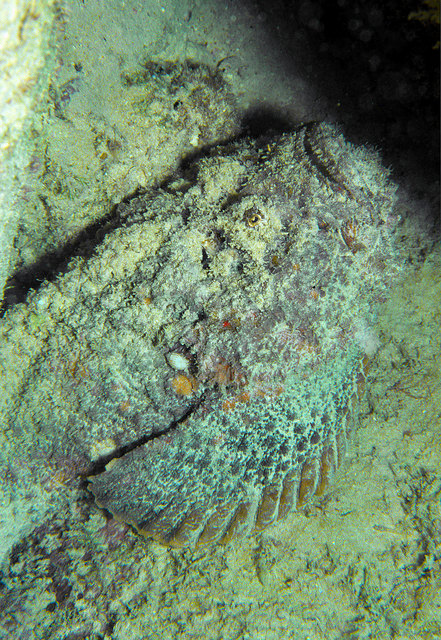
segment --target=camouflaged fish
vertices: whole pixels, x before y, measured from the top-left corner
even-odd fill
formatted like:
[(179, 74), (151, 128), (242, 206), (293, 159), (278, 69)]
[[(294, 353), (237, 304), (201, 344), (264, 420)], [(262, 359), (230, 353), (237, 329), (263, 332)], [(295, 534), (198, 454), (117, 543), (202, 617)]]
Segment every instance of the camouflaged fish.
[[(11, 309), (3, 321), (8, 326), (21, 319), (26, 377), (17, 386), (17, 401), (9, 407), (12, 430), (31, 434), (37, 455), (72, 478), (89, 477), (88, 486), (98, 505), (143, 533), (173, 547), (213, 543), (262, 529), (308, 501), (333, 477), (357, 417), (357, 399), (363, 379), (362, 363), (365, 354), (374, 351), (376, 339), (370, 327), (373, 304), (383, 298), (398, 268), (392, 233), (397, 222), (395, 189), (375, 152), (352, 146), (330, 125), (312, 123), (280, 136), (238, 140), (212, 149), (183, 165), (182, 171), (161, 188), (133, 198), (118, 207), (117, 218), (90, 255), (73, 259), (65, 273), (29, 295), (27, 302)], [(38, 355), (28, 355), (38, 341)]]

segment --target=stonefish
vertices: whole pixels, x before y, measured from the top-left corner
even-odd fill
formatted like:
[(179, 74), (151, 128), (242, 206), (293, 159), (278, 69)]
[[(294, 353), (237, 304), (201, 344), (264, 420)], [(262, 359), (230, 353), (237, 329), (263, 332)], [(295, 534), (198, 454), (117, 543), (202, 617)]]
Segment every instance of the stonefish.
[(71, 260), (64, 273), (29, 294), (26, 302), (10, 308), (3, 321), (6, 329), (20, 323), (24, 374), (17, 378), (15, 399), (8, 408), (10, 427), (17, 437), (26, 432), (32, 454), (83, 490), (91, 490), (98, 505), (143, 533), (173, 547), (226, 541), (234, 534), (245, 534), (265, 528), (321, 491), (336, 470), (357, 417), (357, 400), (363, 380), (363, 358), (375, 350), (376, 339), (370, 327), (375, 302), (383, 298), (398, 267), (393, 235), (397, 220), (395, 188), (375, 152), (351, 146), (333, 126), (311, 123), (283, 135), (252, 140), (244, 138), (210, 149), (185, 163), (180, 172), (161, 187), (123, 202), (92, 248)]

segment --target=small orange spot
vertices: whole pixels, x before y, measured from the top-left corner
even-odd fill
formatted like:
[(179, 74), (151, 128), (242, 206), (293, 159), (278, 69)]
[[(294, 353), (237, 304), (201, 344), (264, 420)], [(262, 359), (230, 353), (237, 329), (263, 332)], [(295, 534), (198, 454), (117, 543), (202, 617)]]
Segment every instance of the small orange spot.
[(152, 303), (152, 299), (151, 298), (147, 296), (148, 297), (144, 297), (144, 302), (146, 305), (150, 305)]
[[(241, 322), (240, 318), (236, 317), (233, 315), (228, 319), (226, 319), (222, 321), (222, 329), (230, 331), (234, 331), (240, 326)], [(234, 309), (233, 312), (234, 314)]]
[(67, 367), (71, 375), (76, 378), (84, 378), (89, 377), (88, 371), (84, 365), (80, 363), (79, 359), (74, 359), (69, 361)]
[(213, 445), (215, 446), (219, 446), (223, 444), (226, 440), (226, 438), (225, 434), (218, 434), (220, 435), (216, 435), (213, 439)]
[(126, 400), (127, 401), (122, 401), (119, 406), (119, 410), (122, 414), (126, 413), (130, 410), (131, 406), (130, 401)]
[(209, 375), (209, 380), (223, 387), (234, 385), (235, 386), (243, 386), (245, 383), (244, 375), (232, 364), (228, 362), (223, 358), (220, 358), (218, 362), (213, 367), (213, 371)]
[(262, 388), (257, 390), (257, 395), (260, 397), (277, 397), (281, 394), (282, 394), (284, 390), (282, 386), (277, 386), (279, 387), (268, 387)]
[(310, 295), (313, 300), (317, 300), (320, 296), (319, 297), (319, 292), (315, 289), (311, 289), (310, 294)]
[(215, 380), (219, 385), (226, 386), (231, 383), (234, 379), (234, 370), (231, 364), (227, 362), (221, 362), (218, 366), (216, 371), (214, 375)]
[(69, 473), (64, 469), (57, 469), (53, 468), (51, 473), (43, 483), (43, 488), (46, 490), (52, 490), (57, 487), (66, 483), (69, 481)]
[(358, 240), (358, 236), (359, 230), (357, 224), (352, 220), (348, 220), (341, 228), (341, 233), (344, 240), (349, 249), (354, 253), (356, 253), (360, 250), (366, 247)]
[(248, 393), (247, 392), (243, 392), (234, 398), (229, 400), (225, 400), (222, 404), (222, 410), (225, 411), (229, 411), (235, 408), (236, 404), (241, 403), (247, 403), (250, 401), (250, 397)]
[(300, 269), (300, 264), (298, 263), (293, 263), (292, 266), (293, 271), (299, 271)]
[(310, 343), (305, 340), (301, 340), (295, 347), (298, 352), (301, 353), (313, 354), (317, 351), (317, 347)]
[(195, 391), (196, 387), (196, 383), (193, 377), (188, 376), (183, 374), (179, 374), (172, 380), (172, 386), (175, 392), (179, 395), (184, 395), (189, 396)]

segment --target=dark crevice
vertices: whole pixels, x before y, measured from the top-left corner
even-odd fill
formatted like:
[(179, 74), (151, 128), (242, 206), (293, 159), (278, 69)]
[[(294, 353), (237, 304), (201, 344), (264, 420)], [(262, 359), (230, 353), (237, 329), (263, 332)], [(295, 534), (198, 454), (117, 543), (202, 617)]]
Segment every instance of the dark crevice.
[[(4, 297), (0, 307), (0, 317), (3, 317), (6, 311), (15, 304), (24, 302), (29, 292), (38, 290), (43, 283), (52, 281), (67, 271), (71, 258), (80, 257), (88, 260), (107, 235), (117, 228), (139, 222), (139, 216), (129, 217), (123, 214), (127, 208), (123, 206), (144, 192), (139, 191), (129, 195), (106, 215), (82, 229), (74, 236), (53, 250), (46, 253), (32, 264), (17, 269), (8, 280), (5, 286)], [(197, 181), (198, 168), (197, 161), (205, 157), (223, 156), (236, 152), (241, 140), (248, 138), (250, 133), (261, 133), (269, 129), (273, 132), (295, 130), (292, 124), (280, 121), (279, 126), (274, 126), (274, 120), (265, 112), (265, 121), (268, 117), (268, 128), (264, 126), (253, 127), (245, 121), (242, 133), (217, 144), (207, 145), (202, 148), (188, 154), (181, 160), (180, 167), (158, 185), (156, 190), (171, 193), (184, 192)], [(238, 201), (247, 194), (231, 196), (224, 204), (224, 208), (230, 206), (235, 198)], [(177, 189), (175, 185), (177, 176), (187, 181)], [(182, 215), (184, 223), (188, 222), (189, 211), (184, 209)], [(259, 153), (256, 147), (256, 160)], [(259, 138), (255, 143), (259, 146)]]
[[(17, 269), (6, 282), (4, 296), (0, 306), (0, 318), (13, 305), (24, 302), (29, 292), (38, 290), (41, 285), (46, 282), (53, 282), (56, 278), (65, 273), (72, 258), (79, 257), (89, 259), (108, 234), (122, 226), (126, 227), (139, 222), (139, 217), (123, 215), (126, 209), (123, 205), (146, 192), (136, 191), (125, 198), (108, 213), (98, 220), (90, 224), (56, 248), (47, 252), (32, 264)], [(165, 191), (173, 194), (180, 190), (172, 187), (177, 177), (184, 177), (189, 181), (187, 189), (197, 180), (197, 167), (194, 163), (200, 158), (223, 152), (227, 149), (235, 150), (236, 137), (231, 139), (218, 145), (209, 145), (189, 154), (182, 159), (180, 167), (154, 189), (154, 191)], [(188, 221), (189, 211), (185, 210), (182, 213), (184, 223)]]
[[(81, 257), (88, 259), (92, 256), (97, 247), (101, 244), (107, 234), (121, 226), (127, 226), (127, 220), (120, 213), (119, 206), (115, 206), (113, 210), (96, 222), (92, 223), (84, 228), (62, 245), (44, 255), (31, 265), (19, 269), (7, 280), (4, 297), (0, 309), (0, 318), (13, 305), (24, 301), (30, 291), (37, 290), (45, 282), (51, 282), (67, 271), (69, 263), (74, 257)], [(134, 197), (130, 196), (126, 201)]]
[(113, 460), (121, 458), (127, 454), (148, 443), (166, 435), (174, 431), (194, 413), (205, 400), (205, 394), (202, 394), (197, 400), (189, 406), (182, 416), (175, 420), (165, 429), (158, 433), (150, 434), (139, 438), (130, 443), (117, 448), (108, 454), (99, 458), (98, 460), (92, 463), (82, 479), (83, 488), (87, 488), (89, 476), (95, 476), (103, 473), (106, 469), (106, 465)]
[(209, 270), (211, 261), (205, 248), (203, 246), (202, 249), (202, 253), (201, 264), (203, 269), (205, 270)]

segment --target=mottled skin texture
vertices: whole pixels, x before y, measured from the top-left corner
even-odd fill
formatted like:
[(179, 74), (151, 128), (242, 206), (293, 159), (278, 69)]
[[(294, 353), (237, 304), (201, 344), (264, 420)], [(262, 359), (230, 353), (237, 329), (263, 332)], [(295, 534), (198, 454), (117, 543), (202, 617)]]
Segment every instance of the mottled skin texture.
[(13, 413), (12, 428), (33, 433), (39, 452), (74, 475), (93, 474), (89, 485), (98, 503), (120, 518), (167, 544), (180, 546), (211, 542), (264, 527), (305, 501), (333, 475), (356, 417), (356, 400), (364, 348), (370, 349), (369, 321), (372, 304), (383, 295), (396, 270), (391, 234), (395, 223), (395, 191), (376, 155), (350, 146), (331, 126), (311, 124), (287, 135), (255, 141), (245, 140), (217, 148), (190, 163), (163, 189), (147, 193), (119, 206), (120, 226), (109, 232), (90, 259), (76, 262), (55, 284), (44, 285), (28, 302), (25, 313), (40, 314), (49, 327), (39, 357), (32, 363)]

